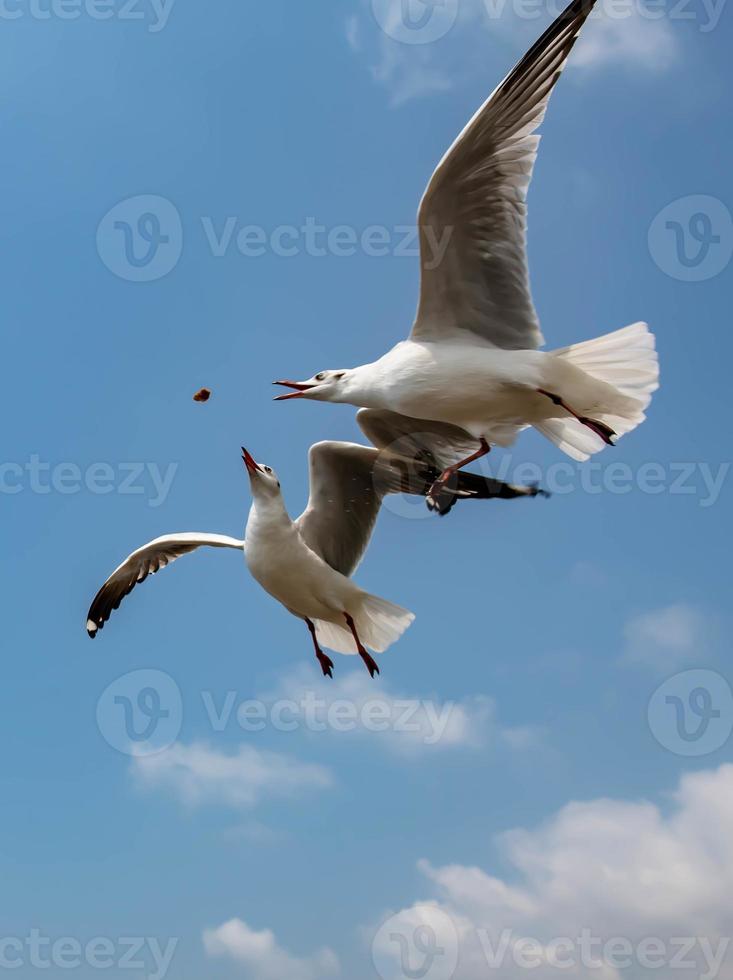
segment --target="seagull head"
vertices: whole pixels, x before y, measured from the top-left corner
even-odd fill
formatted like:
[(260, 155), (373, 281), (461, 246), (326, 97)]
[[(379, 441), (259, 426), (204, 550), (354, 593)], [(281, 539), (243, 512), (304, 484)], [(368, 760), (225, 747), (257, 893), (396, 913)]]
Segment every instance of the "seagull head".
[(290, 393), (276, 396), (274, 400), (281, 401), (296, 398), (309, 398), (315, 400), (337, 402), (347, 400), (347, 389), (349, 381), (353, 372), (345, 369), (322, 371), (305, 381), (301, 382), (286, 380), (275, 381), (273, 384), (293, 389)]
[(249, 476), (253, 495), (263, 497), (273, 497), (280, 494), (280, 483), (276, 474), (272, 468), (267, 465), (256, 462), (248, 450), (242, 447), (242, 458)]

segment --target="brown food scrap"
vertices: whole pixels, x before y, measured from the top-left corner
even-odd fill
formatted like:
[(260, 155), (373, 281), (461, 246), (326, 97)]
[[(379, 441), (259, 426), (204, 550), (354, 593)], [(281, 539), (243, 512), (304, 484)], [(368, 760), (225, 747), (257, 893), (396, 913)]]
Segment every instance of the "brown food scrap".
[(204, 387), (199, 390), (193, 397), (194, 402), (207, 402), (210, 398), (212, 393), (211, 393), (210, 389)]

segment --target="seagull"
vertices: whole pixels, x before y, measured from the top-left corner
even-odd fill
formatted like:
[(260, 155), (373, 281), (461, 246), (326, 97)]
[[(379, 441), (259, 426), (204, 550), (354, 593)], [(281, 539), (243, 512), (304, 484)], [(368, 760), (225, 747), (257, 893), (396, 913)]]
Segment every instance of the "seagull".
[[(553, 351), (538, 350), (544, 341), (530, 291), (526, 245), (526, 197), (539, 142), (536, 132), (544, 117), (550, 95), (595, 0), (573, 0), (506, 77), (465, 127), (436, 168), (419, 206), (421, 277), (419, 305), (410, 336), (377, 360), (354, 368), (321, 371), (304, 382), (281, 380), (273, 383), (293, 389), (275, 400), (302, 398), (353, 405), (455, 426), (471, 450), (443, 469), (428, 495), (428, 506), (436, 510), (439, 496), (458, 469), (487, 454), (493, 445), (510, 446), (524, 427), (533, 426), (573, 459), (583, 461), (641, 423), (659, 379), (654, 336), (642, 321), (598, 338)], [(437, 265), (429, 245), (449, 239), (443, 259)]]
[[(257, 462), (244, 447), (241, 452), (250, 481), (253, 500), (243, 540), (220, 534), (185, 532), (159, 537), (134, 551), (108, 578), (91, 604), (85, 629), (93, 639), (135, 586), (179, 558), (202, 547), (227, 548), (243, 552), (249, 571), (261, 587), (307, 625), (323, 674), (332, 678), (334, 664), (321, 647), (344, 654), (359, 654), (373, 678), (380, 670), (367, 648), (383, 653), (415, 619), (411, 612), (360, 589), (350, 578), (367, 548), (384, 496), (389, 492), (426, 493), (440, 470), (407, 439), (400, 452), (340, 442), (319, 442), (309, 452), (310, 494), (305, 512), (293, 522), (287, 514), (277, 475), (270, 466)], [(440, 504), (446, 513), (461, 497), (476, 498), (534, 496), (538, 491), (531, 487), (516, 487), (472, 473), (460, 473), (452, 485), (446, 487)], [(392, 443), (403, 431), (378, 418), (371, 423), (379, 441), (386, 430)]]

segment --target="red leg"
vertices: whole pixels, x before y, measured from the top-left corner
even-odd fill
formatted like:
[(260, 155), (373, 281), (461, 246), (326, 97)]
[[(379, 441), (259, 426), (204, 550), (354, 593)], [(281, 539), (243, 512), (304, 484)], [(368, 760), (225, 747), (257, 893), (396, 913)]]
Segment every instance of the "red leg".
[(334, 665), (330, 658), (323, 653), (318, 643), (315, 627), (313, 623), (310, 619), (306, 618), (305, 620), (312, 637), (313, 642), (317, 659), (319, 660), (324, 676), (333, 677), (333, 672)]
[(371, 677), (379, 674), (380, 670), (376, 662), (371, 656), (360, 641), (353, 618), (348, 613), (344, 612), (344, 616), (356, 643), (358, 651), (361, 657), (370, 673)]
[(474, 453), (465, 459), (444, 469), (439, 478), (433, 483), (428, 492), (427, 497), (427, 501), (429, 509), (435, 509), (437, 505), (436, 499), (446, 484), (453, 476), (456, 472), (467, 465), (488, 454), (491, 448), (485, 439), (481, 438), (480, 443), (480, 448)]
[(564, 400), (559, 396), (542, 389), (537, 389), (539, 393), (547, 397), (556, 405), (561, 407), (575, 418), (582, 424), (589, 428), (594, 432), (608, 445), (615, 445), (614, 441), (616, 434), (609, 426), (602, 422), (581, 415), (564, 402)]

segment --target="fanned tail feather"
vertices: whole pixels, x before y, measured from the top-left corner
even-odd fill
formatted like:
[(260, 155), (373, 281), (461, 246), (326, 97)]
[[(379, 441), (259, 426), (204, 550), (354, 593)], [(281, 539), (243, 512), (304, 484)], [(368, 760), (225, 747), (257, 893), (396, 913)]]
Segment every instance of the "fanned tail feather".
[[(359, 637), (365, 646), (378, 653), (383, 652), (402, 635), (415, 619), (413, 613), (395, 604), (365, 592), (361, 601), (361, 608), (356, 613), (352, 612)], [(355, 642), (348, 627), (322, 620), (314, 620), (320, 644), (338, 653), (350, 655), (357, 653)]]
[[(645, 412), (659, 383), (658, 359), (654, 336), (645, 322), (638, 322), (608, 334), (555, 351), (555, 355), (616, 391), (599, 393), (599, 400), (606, 410), (587, 409), (587, 414), (611, 428), (618, 437), (636, 428), (646, 417)], [(606, 445), (599, 436), (572, 417), (548, 419), (535, 424), (535, 428), (571, 457), (583, 461)]]

